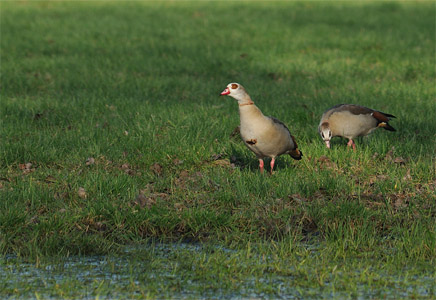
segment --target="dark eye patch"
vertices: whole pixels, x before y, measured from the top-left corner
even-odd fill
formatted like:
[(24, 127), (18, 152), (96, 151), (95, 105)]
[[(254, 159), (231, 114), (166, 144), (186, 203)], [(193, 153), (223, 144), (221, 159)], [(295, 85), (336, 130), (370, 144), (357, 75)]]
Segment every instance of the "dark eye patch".
[(238, 85), (236, 84), (232, 84), (231, 87), (233, 89), (237, 89), (238, 87)]

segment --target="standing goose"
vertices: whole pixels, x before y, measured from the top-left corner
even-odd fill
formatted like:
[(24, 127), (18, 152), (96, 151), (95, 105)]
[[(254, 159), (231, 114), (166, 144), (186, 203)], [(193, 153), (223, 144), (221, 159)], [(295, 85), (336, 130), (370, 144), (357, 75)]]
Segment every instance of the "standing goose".
[(397, 131), (387, 123), (388, 121), (395, 116), (362, 106), (350, 104), (339, 104), (329, 109), (323, 113), (318, 129), (321, 136), (329, 149), (331, 137), (339, 136), (349, 139), (348, 146), (352, 146), (353, 150), (356, 150), (356, 146), (353, 139), (360, 136), (365, 136), (369, 134), (377, 128), (380, 127), (390, 131)]
[(271, 157), (271, 174), (272, 174), (276, 157), (283, 154), (288, 154), (293, 158), (297, 160), (301, 160), (302, 154), (298, 149), (294, 138), (290, 133), (288, 128), (280, 121), (272, 117), (264, 116), (258, 107), (254, 103), (241, 84), (235, 83), (230, 83), (220, 95), (229, 95), (238, 101), (240, 118), (240, 134), (245, 145), (252, 151), (253, 151), (259, 160), (259, 164), (260, 172), (263, 173), (264, 167), (264, 163), (263, 158), (267, 157)]

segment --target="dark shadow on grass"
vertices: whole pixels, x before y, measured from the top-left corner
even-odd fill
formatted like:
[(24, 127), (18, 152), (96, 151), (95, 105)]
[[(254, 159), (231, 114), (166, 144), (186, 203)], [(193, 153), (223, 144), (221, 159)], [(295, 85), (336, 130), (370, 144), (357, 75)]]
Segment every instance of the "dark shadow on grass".
[[(259, 172), (259, 161), (257, 157), (249, 150), (243, 150), (237, 149), (232, 146), (230, 150), (227, 154), (230, 159), (230, 162), (240, 169), (243, 170), (248, 168), (252, 172)], [(283, 155), (276, 158), (275, 162), (274, 171), (277, 171), (295, 167), (293, 160), (289, 155)], [(266, 172), (270, 172), (270, 166), (271, 158), (264, 158), (264, 167)]]

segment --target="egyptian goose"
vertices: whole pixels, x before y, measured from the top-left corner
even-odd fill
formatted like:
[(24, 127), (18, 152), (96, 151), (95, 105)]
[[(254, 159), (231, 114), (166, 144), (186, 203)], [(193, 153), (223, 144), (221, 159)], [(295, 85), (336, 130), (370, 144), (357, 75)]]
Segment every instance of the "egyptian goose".
[(339, 136), (349, 139), (348, 147), (352, 146), (353, 150), (356, 150), (356, 146), (353, 139), (360, 136), (365, 136), (369, 134), (374, 130), (379, 127), (383, 128), (390, 131), (397, 131), (387, 123), (388, 121), (395, 116), (362, 106), (350, 104), (339, 104), (329, 109), (323, 113), (318, 129), (321, 136), (329, 149), (331, 137)]
[(237, 83), (230, 83), (220, 95), (229, 95), (238, 101), (240, 118), (240, 134), (245, 145), (252, 151), (253, 151), (259, 160), (259, 164), (260, 172), (263, 173), (264, 167), (264, 163), (263, 158), (267, 157), (271, 157), (271, 174), (272, 174), (276, 157), (283, 154), (288, 154), (293, 158), (297, 160), (301, 160), (302, 154), (298, 149), (294, 138), (285, 124), (275, 118), (264, 116), (258, 107), (254, 103), (245, 90), (243, 86)]

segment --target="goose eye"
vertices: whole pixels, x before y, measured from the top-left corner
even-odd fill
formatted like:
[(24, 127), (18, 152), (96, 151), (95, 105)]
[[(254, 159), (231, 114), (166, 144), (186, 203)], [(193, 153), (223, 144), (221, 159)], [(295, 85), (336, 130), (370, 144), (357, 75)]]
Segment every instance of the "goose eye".
[(322, 131), (321, 136), (322, 134), (322, 138), (324, 138), (324, 133)]
[(332, 135), (331, 131), (329, 131), (329, 137), (333, 136)]
[(232, 84), (231, 87), (233, 89), (237, 89), (238, 87), (238, 85), (236, 84)]

